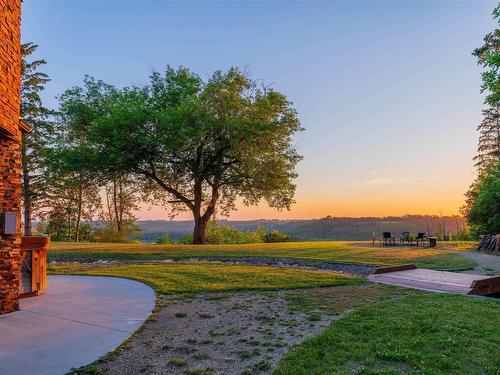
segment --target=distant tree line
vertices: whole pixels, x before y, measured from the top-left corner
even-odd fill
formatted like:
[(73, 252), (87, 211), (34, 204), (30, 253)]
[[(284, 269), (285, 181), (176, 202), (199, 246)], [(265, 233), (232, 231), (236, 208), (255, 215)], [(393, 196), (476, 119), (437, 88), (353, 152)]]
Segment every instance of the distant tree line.
[[(415, 234), (419, 232), (426, 232), (441, 239), (448, 238), (455, 240), (467, 240), (471, 238), (464, 220), (462, 216), (426, 215), (406, 215), (395, 217), (336, 217), (328, 216), (320, 219), (302, 220), (250, 220), (246, 221), (218, 220), (217, 225), (221, 227), (228, 227), (243, 233), (254, 233), (260, 226), (268, 232), (277, 231), (285, 234), (293, 241), (330, 240), (370, 240), (373, 232), (375, 232), (377, 238), (381, 238), (383, 230), (398, 235), (405, 231)], [(136, 222), (144, 230), (140, 241), (153, 242), (167, 232), (172, 242), (177, 242), (188, 237), (193, 225), (192, 221), (180, 221), (152, 220)], [(207, 233), (207, 239), (211, 236)]]
[[(474, 159), (477, 172), (477, 177), (466, 193), (466, 201), (461, 210), (469, 225), (472, 233), (476, 237), (482, 234), (500, 234), (500, 108), (500, 29), (496, 29), (484, 37), (484, 44), (473, 52), (479, 63), (483, 67), (481, 91), (486, 94), (485, 101), (486, 107), (483, 111), (483, 120), (478, 127), (479, 139), (477, 153)], [(493, 16), (498, 25), (500, 25), (500, 4), (493, 10)]]
[(237, 199), (246, 205), (255, 205), (263, 201), (278, 209), (289, 209), (294, 202), (296, 167), (301, 158), (291, 141), (294, 134), (302, 130), (295, 110), (283, 94), (252, 79), (236, 68), (215, 72), (207, 82), (185, 68), (167, 68), (164, 75), (154, 71), (147, 86), (118, 88), (86, 76), (82, 87), (70, 88), (60, 95), (58, 111), (51, 111), (43, 107), (39, 94), (50, 78), (39, 70), (46, 61), (30, 59), (38, 46), (28, 43), (23, 46), (23, 85), (21, 114), (33, 130), (25, 135), (23, 152), (24, 168), (23, 191), (25, 210), (25, 235), (32, 235), (31, 223), (35, 219), (46, 224), (42, 229), (58, 240), (77, 241), (86, 240), (125, 241), (140, 233), (134, 214), (141, 203), (168, 207), (172, 217), (183, 211), (191, 211), (194, 223), (192, 242), (198, 244), (207, 243), (207, 228), (217, 209), (223, 216), (234, 210)]

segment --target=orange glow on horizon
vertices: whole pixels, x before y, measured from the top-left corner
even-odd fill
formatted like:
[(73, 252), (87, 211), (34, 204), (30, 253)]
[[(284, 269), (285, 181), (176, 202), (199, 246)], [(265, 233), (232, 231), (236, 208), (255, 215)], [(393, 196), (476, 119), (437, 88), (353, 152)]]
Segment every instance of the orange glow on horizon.
[[(396, 196), (391, 200), (371, 198), (343, 199), (297, 199), (297, 202), (290, 211), (285, 210), (279, 211), (269, 207), (264, 203), (258, 206), (248, 207), (239, 205), (237, 210), (231, 213), (228, 219), (239, 220), (278, 219), (282, 220), (315, 219), (325, 217), (329, 215), (339, 217), (400, 216), (410, 214), (435, 215), (458, 215), (460, 207), (463, 203), (463, 193), (450, 195), (427, 197), (420, 197)], [(156, 207), (149, 209), (145, 207), (136, 215), (143, 220), (169, 220), (168, 208)], [(190, 212), (183, 212), (174, 218), (174, 220), (192, 220)]]

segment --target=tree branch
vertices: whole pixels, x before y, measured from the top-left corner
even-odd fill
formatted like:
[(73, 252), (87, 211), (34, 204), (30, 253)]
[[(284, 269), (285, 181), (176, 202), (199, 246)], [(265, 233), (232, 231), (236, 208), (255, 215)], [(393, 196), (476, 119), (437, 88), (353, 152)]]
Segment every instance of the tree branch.
[(172, 187), (168, 185), (155, 174), (154, 168), (151, 172), (138, 168), (137, 167), (136, 172), (150, 178), (156, 182), (159, 186), (179, 200), (187, 206), (192, 210), (194, 209), (193, 203), (186, 197), (181, 193)]

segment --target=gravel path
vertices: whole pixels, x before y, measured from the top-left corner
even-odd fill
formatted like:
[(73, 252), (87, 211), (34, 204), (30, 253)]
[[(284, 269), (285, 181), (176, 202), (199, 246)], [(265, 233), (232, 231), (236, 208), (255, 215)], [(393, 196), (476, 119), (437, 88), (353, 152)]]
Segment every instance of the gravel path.
[(86, 373), (117, 375), (154, 374), (182, 374), (201, 375), (224, 374), (270, 374), (287, 351), (307, 338), (318, 334), (334, 320), (354, 308), (388, 298), (392, 298), (408, 292), (379, 285), (361, 285), (326, 288), (319, 288), (270, 292), (246, 292), (202, 293), (195, 296), (158, 296), (158, 310), (143, 328), (117, 350), (91, 366), (92, 370)]
[(103, 366), (107, 373), (123, 375), (140, 374), (241, 374), (268, 373), (291, 346), (302, 341), (307, 337), (317, 334), (330, 323), (333, 317), (323, 317), (316, 321), (310, 321), (304, 313), (295, 313), (290, 311), (282, 294), (231, 293), (231, 294), (203, 294), (192, 300), (178, 301), (166, 296), (160, 297), (160, 303), (166, 305), (160, 311), (153, 322), (148, 323), (140, 334), (136, 335), (121, 352), (119, 356)]
[(479, 274), (486, 275), (500, 275), (500, 256), (488, 254), (477, 252), (470, 252), (454, 251), (453, 253), (459, 254), (473, 261), (477, 264), (473, 270), (463, 271), (465, 273)]
[[(221, 262), (231, 264), (256, 265), (265, 265), (283, 267), (292, 267), (298, 269), (304, 269), (323, 270), (341, 272), (355, 276), (367, 276), (372, 273), (377, 266), (371, 265), (366, 265), (354, 263), (336, 262), (328, 262), (308, 261), (304, 259), (291, 259), (283, 258), (277, 259), (273, 258), (235, 257), (212, 257), (209, 261)], [(207, 261), (203, 259), (189, 259), (192, 261)]]

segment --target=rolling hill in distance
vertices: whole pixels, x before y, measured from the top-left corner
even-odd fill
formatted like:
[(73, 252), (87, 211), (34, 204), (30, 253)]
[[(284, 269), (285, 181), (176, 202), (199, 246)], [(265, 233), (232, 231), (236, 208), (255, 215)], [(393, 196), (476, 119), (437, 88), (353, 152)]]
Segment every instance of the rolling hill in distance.
[[(229, 226), (243, 231), (256, 229), (259, 225), (263, 225), (267, 230), (279, 230), (290, 235), (295, 240), (370, 240), (374, 231), (379, 238), (384, 230), (397, 235), (406, 230), (411, 233), (424, 232), (435, 234), (454, 234), (464, 229), (465, 224), (463, 218), (459, 216), (406, 215), (399, 217), (362, 217), (358, 218), (346, 217), (334, 217), (328, 216), (324, 218), (307, 220), (254, 220), (246, 221), (218, 220), (219, 225)], [(158, 237), (167, 234), (174, 241), (181, 236), (192, 232), (193, 226), (193, 221), (146, 220), (136, 222), (144, 231), (141, 241), (152, 242)]]

